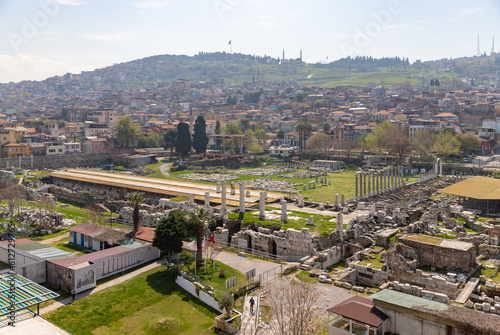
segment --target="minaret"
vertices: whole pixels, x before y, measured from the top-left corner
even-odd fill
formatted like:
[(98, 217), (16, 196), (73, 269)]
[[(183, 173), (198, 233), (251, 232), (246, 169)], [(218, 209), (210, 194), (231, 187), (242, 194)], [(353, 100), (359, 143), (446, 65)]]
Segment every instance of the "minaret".
[(302, 49), (300, 49), (300, 59), (302, 62)]
[(478, 57), (481, 56), (480, 50), (480, 46), (479, 35), (478, 33), (477, 46), (477, 55)]
[(494, 40), (495, 42), (494, 37), (493, 35), (492, 45), (491, 54), (495, 54), (494, 45)]
[(285, 58), (285, 51), (283, 48), (283, 55), (282, 60), (286, 59)]

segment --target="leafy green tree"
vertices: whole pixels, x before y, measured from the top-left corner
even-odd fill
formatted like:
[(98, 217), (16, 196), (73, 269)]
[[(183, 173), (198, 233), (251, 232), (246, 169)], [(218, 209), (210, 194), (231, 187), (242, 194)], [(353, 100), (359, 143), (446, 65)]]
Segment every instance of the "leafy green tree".
[(219, 120), (216, 121), (215, 134), (221, 134), (221, 124)]
[(434, 146), (435, 135), (429, 130), (420, 130), (415, 133), (415, 137), (413, 139), (413, 147), (416, 152), (420, 155), (420, 160), (423, 161), (423, 157), (428, 155), (432, 152), (433, 144)]
[(265, 147), (267, 140), (269, 140), (270, 137), (264, 129), (260, 128), (254, 131), (254, 136), (258, 143), (262, 148), (266, 148)]
[(454, 136), (459, 140), (460, 144), (460, 148), (463, 153), (467, 155), (469, 155), (470, 154), (472, 150), (479, 149), (481, 146), (481, 142), (479, 138), (476, 135), (468, 133), (461, 133)]
[(237, 101), (236, 97), (233, 95), (229, 95), (226, 101), (226, 104), (231, 105), (231, 106), (236, 105)]
[(220, 309), (224, 309), (226, 312), (226, 319), (230, 319), (231, 317), (231, 311), (233, 307), (234, 303), (234, 299), (233, 295), (226, 291), (222, 296), (219, 302), (218, 303)]
[(121, 147), (127, 148), (133, 143), (137, 141), (141, 131), (138, 124), (132, 122), (131, 118), (127, 116), (119, 118), (119, 119), (115, 126), (116, 130), (116, 138)]
[(436, 155), (442, 159), (443, 159), (451, 155), (460, 155), (460, 141), (456, 138), (452, 132), (446, 131), (441, 131), (437, 136), (433, 148)]
[(327, 151), (327, 150), (330, 146), (330, 140), (329, 136), (322, 132), (317, 132), (311, 136), (307, 141), (307, 147), (309, 148), (313, 148), (322, 151)]
[(173, 149), (175, 148), (177, 141), (177, 134), (178, 134), (176, 129), (170, 129), (165, 133), (164, 138), (164, 149), (166, 150), (170, 148), (170, 158), (172, 158), (173, 153)]
[(262, 93), (259, 91), (256, 92), (248, 93), (247, 92), (244, 96), (244, 102), (247, 103), (251, 103), (256, 104), (260, 101), (260, 97)]
[(277, 138), (280, 139), (284, 139), (285, 133), (285, 131), (283, 130), (278, 130), (277, 133)]
[(322, 125), (323, 131), (326, 135), (327, 134), (330, 132), (331, 127), (329, 123), (327, 122), (326, 122)]
[(196, 265), (201, 266), (203, 262), (203, 254), (202, 250), (203, 244), (203, 239), (206, 227), (209, 223), (213, 221), (213, 218), (211, 213), (202, 207), (191, 211), (188, 215), (189, 221), (188, 232), (196, 235), (197, 241)]
[(412, 150), (412, 144), (410, 140), (406, 137), (402, 136), (399, 136), (394, 138), (387, 143), (387, 148), (390, 154), (394, 155), (398, 155), (400, 159), (401, 163), (403, 159), (403, 156), (410, 154)]
[(170, 264), (172, 261), (172, 255), (175, 253), (179, 253), (182, 251), (183, 241), (186, 235), (185, 213), (180, 210), (172, 210), (168, 217), (162, 219), (156, 228), (154, 238), (152, 244), (154, 246), (167, 255)]
[(312, 132), (312, 125), (306, 121), (302, 121), (295, 126), (295, 131), (298, 133), (299, 137), (299, 146), (301, 149), (305, 149), (307, 140), (311, 134)]
[(133, 232), (137, 232), (139, 227), (140, 221), (140, 217), (139, 206), (140, 204), (143, 200), (143, 193), (136, 191), (137, 192), (132, 192), (127, 194), (127, 200), (132, 204), (134, 208), (133, 215)]
[(177, 131), (176, 152), (182, 155), (183, 158), (188, 154), (191, 149), (192, 145), (191, 135), (190, 132), (188, 123), (180, 122), (177, 127)]
[(386, 121), (376, 127), (373, 132), (374, 136), (374, 140), (372, 143), (373, 146), (377, 148), (379, 153), (381, 153), (383, 149), (387, 149), (388, 144), (393, 138), (400, 137), (404, 137), (404, 134), (402, 130), (398, 128), (398, 126), (392, 123)]
[(243, 132), (244, 132), (248, 129), (250, 128), (250, 120), (248, 119), (242, 119), (240, 122), (240, 127), (242, 131)]
[(194, 127), (193, 142), (193, 147), (195, 150), (197, 154), (204, 153), (206, 152), (207, 147), (209, 139), (207, 135), (206, 134), (206, 124), (205, 120), (203, 116), (198, 116), (196, 120), (195, 121)]

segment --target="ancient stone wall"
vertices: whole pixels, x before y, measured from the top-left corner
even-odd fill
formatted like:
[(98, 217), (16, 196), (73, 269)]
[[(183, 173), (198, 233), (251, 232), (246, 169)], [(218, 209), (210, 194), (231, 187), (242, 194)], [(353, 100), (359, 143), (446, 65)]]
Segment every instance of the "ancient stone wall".
[(426, 265), (449, 270), (454, 270), (462, 272), (469, 272), (475, 264), (476, 260), (476, 253), (475, 248), (471, 247), (466, 250), (458, 248), (442, 247), (442, 246), (401, 238), (399, 242), (414, 249), (417, 255), (418, 263), (418, 267)]
[(56, 169), (65, 167), (69, 168), (84, 167), (94, 167), (106, 164), (111, 164), (113, 160), (111, 153), (96, 153), (92, 154), (76, 153), (71, 154), (42, 156), (33, 156), (33, 167), (31, 164), (32, 157), (16, 158), (4, 158), (0, 159), (0, 168), (5, 168), (14, 167), (19, 168), (19, 163), (21, 160), (21, 168), (26, 169)]

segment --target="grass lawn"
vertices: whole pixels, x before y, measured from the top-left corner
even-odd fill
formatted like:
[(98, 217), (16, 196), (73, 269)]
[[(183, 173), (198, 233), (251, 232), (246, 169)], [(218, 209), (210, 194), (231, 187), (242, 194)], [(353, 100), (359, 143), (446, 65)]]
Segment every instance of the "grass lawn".
[(194, 334), (213, 334), (214, 318), (218, 313), (204, 305), (177, 286), (171, 274), (167, 272), (164, 265), (139, 275), (119, 285), (114, 286), (62, 307), (43, 316), (50, 321), (73, 334)]
[(382, 266), (386, 264), (380, 261), (381, 251), (380, 253), (374, 254), (372, 255), (376, 258), (369, 258), (362, 261), (357, 264), (364, 266), (368, 266), (368, 264), (370, 264), (370, 268), (378, 269), (382, 269)]
[[(335, 194), (343, 194), (347, 198), (355, 195), (355, 175), (359, 168), (355, 168), (347, 167), (344, 172), (338, 173), (328, 173), (327, 180), (331, 182), (331, 185), (315, 188), (317, 189), (307, 189), (304, 191), (302, 186), (298, 186), (299, 193), (305, 198), (322, 202), (330, 201), (332, 204), (335, 200)], [(149, 177), (158, 178), (191, 182), (214, 185), (215, 183), (204, 181), (192, 181), (178, 177), (183, 174), (200, 173), (200, 171), (185, 170), (181, 171), (170, 172), (168, 176), (163, 175), (158, 169), (159, 163), (157, 164), (151, 164), (145, 166), (155, 171), (147, 176)], [(315, 178), (294, 178), (278, 177), (278, 175), (266, 176), (267, 179), (282, 181), (285, 180), (294, 183), (307, 185), (311, 181), (315, 181)], [(238, 175), (240, 181), (246, 181), (263, 178), (261, 176)], [(223, 173), (225, 170), (209, 170), (202, 173), (210, 173), (214, 174)], [(418, 177), (409, 177), (409, 183), (416, 181)], [(231, 174), (232, 170), (227, 170), (224, 172)], [(298, 170), (299, 172), (306, 170)]]
[(72, 244), (69, 243), (69, 236), (58, 241), (51, 243), (50, 246), (58, 249), (72, 253), (78, 256), (83, 255), (90, 252), (90, 250), (81, 247), (76, 245)]
[[(215, 272), (213, 269), (213, 263), (210, 261), (208, 261), (207, 266), (207, 271), (205, 272), (204, 267), (198, 268), (197, 271), (197, 277), (202, 279), (200, 282), (203, 284), (207, 284), (214, 288), (217, 299), (220, 298), (225, 291), (225, 281), (228, 279), (236, 276), (238, 285), (236, 287), (240, 287), (245, 280), (245, 275), (239, 271), (224, 264), (218, 261), (215, 261)], [(188, 273), (194, 278), (194, 266), (193, 265)], [(219, 274), (222, 268), (225, 273), (224, 278), (219, 278)]]
[(318, 281), (318, 279), (316, 278), (310, 277), (310, 272), (306, 271), (300, 271), (296, 276), (296, 278), (303, 282), (310, 283), (317, 283)]
[[(272, 226), (274, 225), (283, 226), (283, 230), (287, 230), (289, 227), (300, 231), (303, 227), (309, 228), (311, 232), (315, 232), (321, 235), (325, 235), (336, 229), (336, 222), (330, 222), (334, 217), (330, 216), (326, 216), (319, 214), (312, 214), (315, 227), (306, 225), (311, 214), (294, 211), (287, 211), (292, 213), (288, 215), (289, 218), (294, 216), (301, 218), (298, 220), (289, 219), (286, 224), (283, 225), (280, 218), (273, 220), (269, 219), (263, 220), (260, 219), (258, 214), (252, 214), (252, 212), (246, 212), (245, 214), (237, 213), (232, 213), (228, 214), (228, 219), (240, 219), (246, 224), (250, 224), (255, 222), (265, 226)], [(279, 216), (282, 210), (271, 207), (266, 207), (266, 211), (275, 210)]]
[(500, 271), (498, 274), (497, 271), (499, 265), (496, 265), (493, 269), (485, 267), (485, 259), (481, 262), (483, 263), (483, 267), (476, 271), (472, 276), (472, 277), (479, 278), (480, 275), (484, 275), (486, 280), (491, 279), (495, 283), (500, 283)]

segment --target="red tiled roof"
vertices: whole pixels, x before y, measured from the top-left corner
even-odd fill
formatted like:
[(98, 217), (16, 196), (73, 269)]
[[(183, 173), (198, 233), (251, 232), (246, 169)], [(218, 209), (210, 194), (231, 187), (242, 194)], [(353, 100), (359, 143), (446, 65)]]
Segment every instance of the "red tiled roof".
[(106, 228), (100, 227), (93, 225), (84, 223), (77, 226), (69, 228), (69, 231), (71, 231), (85, 235), (90, 236), (103, 231), (107, 229)]
[(355, 296), (326, 310), (329, 312), (337, 314), (342, 316), (371, 326), (376, 327), (380, 326), (388, 317), (374, 306), (373, 300), (363, 297), (359, 296)]
[[(37, 242), (27, 239), (21, 238), (23, 239), (16, 239), (15, 243), (17, 247), (18, 246), (28, 244), (37, 243)], [(6, 240), (2, 240), (4, 241), (0, 241), (0, 243), (7, 245), (8, 245), (8, 241)]]
[(138, 239), (149, 242), (153, 242), (153, 240), (155, 233), (155, 228), (141, 227), (139, 227), (138, 231), (135, 233), (133, 237), (134, 237), (137, 239)]
[(122, 252), (131, 250), (132, 249), (122, 246), (113, 247), (108, 249), (103, 250), (94, 252), (80, 256), (77, 256), (52, 260), (50, 261), (56, 264), (67, 267), (74, 266), (91, 261), (94, 261), (99, 259), (121, 253)]

